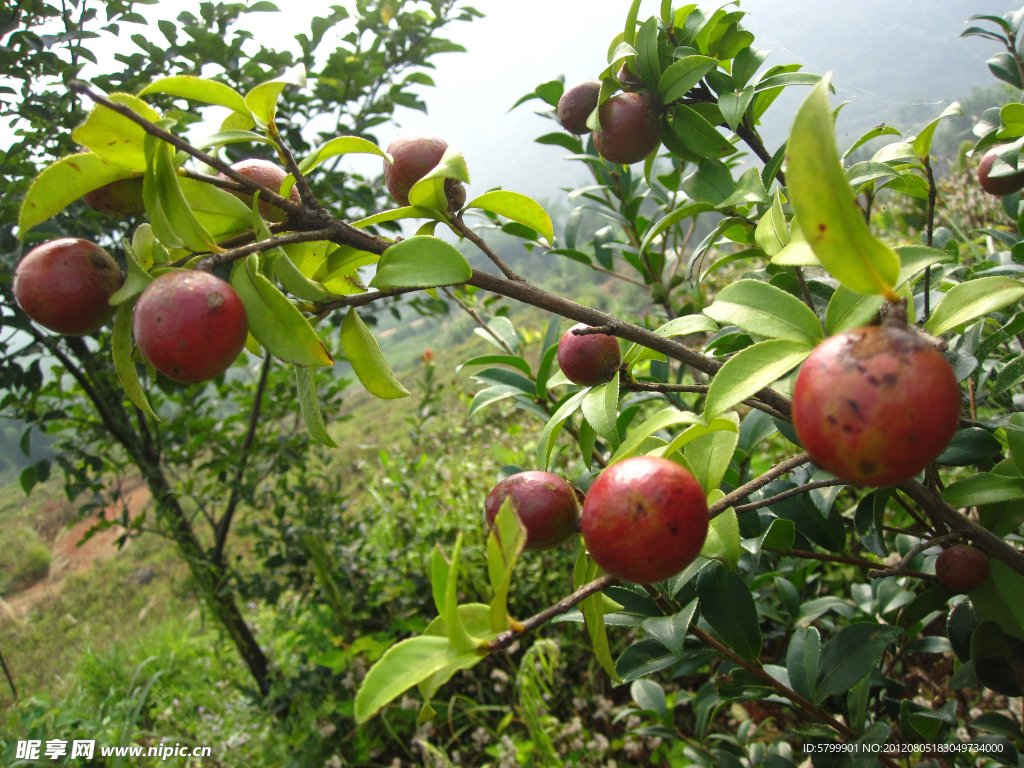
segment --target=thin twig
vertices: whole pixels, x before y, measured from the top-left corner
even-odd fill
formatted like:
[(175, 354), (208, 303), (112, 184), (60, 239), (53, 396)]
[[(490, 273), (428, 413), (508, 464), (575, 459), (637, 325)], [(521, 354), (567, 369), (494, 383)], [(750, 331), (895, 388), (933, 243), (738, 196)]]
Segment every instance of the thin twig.
[[(934, 175), (929, 156), (926, 155), (922, 160), (927, 175), (928, 183), (927, 217), (926, 234), (926, 245), (932, 248), (933, 241), (934, 221), (937, 191)], [(925, 270), (924, 285), (924, 322), (928, 321), (930, 314), (930, 273), (931, 265), (927, 265)]]
[(912, 560), (919, 554), (932, 547), (950, 540), (963, 538), (963, 533), (948, 533), (936, 538), (919, 543), (909, 550), (899, 563), (893, 566), (888, 568), (869, 571), (868, 576), (872, 578), (885, 578), (891, 576), (897, 576), (907, 574), (907, 567)]
[(598, 335), (612, 335), (614, 330), (611, 326), (606, 325), (604, 326), (576, 328), (572, 329), (572, 334), (575, 336)]
[[(710, 385), (697, 384), (693, 385), (671, 384), (648, 382), (630, 381), (624, 377), (620, 384), (620, 389), (634, 391), (647, 391), (665, 393), (689, 393), (706, 394)], [(748, 398), (741, 403), (783, 421), (789, 421), (789, 418), (779, 411), (767, 405), (756, 398)]]
[(523, 279), (518, 275), (491, 249), (489, 245), (466, 225), (461, 215), (451, 217), (451, 225), (461, 234), (472, 242), (494, 263), (509, 280), (522, 281)]
[(286, 168), (295, 180), (295, 186), (299, 192), (301, 202), (309, 209), (319, 209), (320, 205), (314, 194), (287, 144), (282, 141), (276, 125), (272, 123), (268, 127), (275, 144), (278, 154), (284, 163)]
[(252, 451), (259, 419), (263, 397), (273, 357), (268, 352), (264, 359), (247, 432), (241, 450), (227, 507), (216, 529), (215, 544), (212, 560), (215, 564), (221, 564), (226, 541), (230, 528), (231, 522), (241, 495), (240, 490), (247, 462)]
[(777, 503), (784, 500), (807, 493), (812, 490), (829, 487), (842, 486), (849, 485), (848, 481), (837, 479), (832, 479), (805, 484), (760, 501), (734, 507), (734, 510), (737, 514), (754, 510)]
[(798, 265), (794, 269), (798, 282), (800, 286), (805, 304), (810, 308), (812, 312), (816, 312), (812, 296), (802, 270)]
[(463, 311), (467, 314), (507, 352), (511, 356), (516, 356), (516, 352), (510, 348), (508, 344), (483, 320), (475, 310), (466, 304), (446, 286), (443, 290), (446, 295), (457, 303)]
[(302, 232), (294, 232), (276, 236), (205, 257), (196, 263), (195, 269), (211, 271), (220, 266), (231, 263), (250, 254), (264, 251), (287, 244), (324, 240), (333, 233), (331, 229)]
[(801, 453), (776, 465), (759, 477), (747, 483), (728, 494), (710, 507), (709, 512), (711, 518), (715, 517), (736, 502), (741, 500), (768, 484), (777, 478), (782, 476), (810, 461), (808, 453)]
[(519, 628), (503, 632), (479, 650), (483, 653), (491, 653), (508, 647), (526, 633), (535, 629), (559, 615), (566, 612), (588, 597), (616, 584), (618, 580), (610, 576), (604, 576), (585, 585), (554, 605), (522, 622)]
[[(875, 569), (880, 564), (863, 559), (843, 556), (823, 554), (804, 550), (787, 550), (765, 547), (764, 550), (802, 559), (807, 559), (825, 562), (853, 565), (863, 569)], [(902, 575), (933, 581), (937, 581), (937, 577), (932, 574), (914, 571), (904, 571)]]
[(19, 701), (19, 695), (14, 682), (13, 677), (1, 652), (0, 655), (0, 668), (1, 666), (12, 691), (15, 701)]

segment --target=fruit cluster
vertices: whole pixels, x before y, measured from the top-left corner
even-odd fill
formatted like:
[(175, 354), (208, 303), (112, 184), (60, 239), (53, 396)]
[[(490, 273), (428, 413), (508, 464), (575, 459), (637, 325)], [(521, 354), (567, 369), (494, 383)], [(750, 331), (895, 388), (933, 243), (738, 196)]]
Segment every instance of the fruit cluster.
[[(601, 85), (600, 81), (588, 80), (566, 90), (560, 99), (557, 108), (558, 120), (565, 129), (576, 135), (584, 135), (592, 131), (586, 123), (596, 108), (599, 128), (593, 131), (594, 145), (602, 157), (611, 162), (619, 164), (630, 164), (642, 161), (660, 145), (660, 119), (655, 95), (642, 91), (625, 91), (609, 98), (598, 106)], [(619, 73), (620, 83), (632, 87), (640, 84), (625, 64)]]

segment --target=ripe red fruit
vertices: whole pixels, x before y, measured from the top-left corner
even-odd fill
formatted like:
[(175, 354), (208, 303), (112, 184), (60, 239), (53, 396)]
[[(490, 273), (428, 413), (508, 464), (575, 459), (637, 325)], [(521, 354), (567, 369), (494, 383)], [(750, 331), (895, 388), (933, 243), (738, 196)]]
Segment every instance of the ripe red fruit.
[(594, 80), (588, 80), (575, 85), (564, 92), (557, 105), (557, 116), (560, 123), (565, 129), (576, 135), (584, 135), (592, 131), (586, 124), (587, 119), (596, 107), (601, 87), (601, 82)]
[[(280, 194), (281, 185), (288, 174), (284, 168), (270, 161), (257, 158), (251, 158), (234, 164), (230, 167), (243, 176), (270, 190)], [(284, 211), (277, 207), (263, 201), (262, 196), (259, 205), (259, 212), (265, 220), (273, 222), (282, 222), (286, 217)], [(252, 195), (238, 192), (232, 192), (251, 208), (252, 202)], [(300, 202), (300, 196), (297, 188), (293, 186), (288, 197), (295, 202)], [(229, 179), (222, 173), (217, 176), (222, 179)]]
[[(410, 204), (408, 195), (414, 185), (438, 164), (448, 147), (447, 142), (436, 136), (428, 134), (412, 134), (397, 138), (388, 145), (387, 152), (395, 161), (390, 164), (386, 158), (383, 163), (385, 183), (391, 195), (399, 205), (406, 206)], [(444, 189), (451, 205), (457, 203), (461, 188), (462, 203), (465, 203), (465, 192), (460, 181), (448, 177), (445, 181)], [(460, 203), (454, 207), (462, 207)]]
[(1003, 196), (1011, 194), (1024, 188), (1024, 169), (1007, 176), (999, 176), (995, 177), (990, 175), (993, 164), (997, 158), (997, 153), (1003, 149), (1005, 145), (998, 145), (990, 149), (983, 157), (978, 169), (978, 181), (984, 191), (995, 196)]
[(29, 317), (47, 329), (64, 335), (79, 336), (94, 332), (104, 325), (113, 314), (114, 308), (110, 306), (109, 299), (122, 285), (122, 275), (117, 265), (107, 252), (95, 243), (82, 239), (66, 238), (46, 243), (35, 248), (25, 255), (15, 270), (13, 287), (17, 302)]
[(183, 383), (195, 383), (210, 380), (226, 370), (239, 355), (246, 341), (248, 329), (246, 311), (238, 295), (228, 283), (207, 272), (190, 270), (168, 272), (155, 279), (142, 293), (134, 310), (133, 332), (141, 354), (158, 370), (173, 380)]
[(614, 577), (641, 584), (653, 583), (677, 574), (696, 559), (705, 541), (709, 524), (709, 515), (705, 495), (700, 485), (690, 472), (670, 460), (653, 457), (634, 457), (614, 464), (599, 476), (587, 494), (582, 513), (582, 535), (590, 555), (605, 572)]
[(990, 568), (987, 556), (975, 547), (963, 544), (956, 544), (942, 551), (937, 558), (935, 564), (936, 575), (942, 584), (959, 593), (968, 593), (980, 587), (988, 577)]
[(583, 386), (593, 386), (609, 382), (615, 375), (621, 363), (621, 351), (616, 337), (603, 334), (574, 335), (573, 330), (588, 328), (586, 324), (576, 324), (564, 334), (559, 341), (557, 356), (560, 369), (571, 382)]
[(961, 393), (950, 365), (934, 346), (903, 326), (889, 325), (863, 327), (825, 340), (805, 361), (794, 388), (792, 413), (793, 423), (800, 440), (816, 465), (844, 480), (868, 486), (888, 486), (914, 477), (943, 452), (958, 427)]
[(490, 492), (485, 501), (485, 514), (488, 525), (492, 527), (499, 511), (506, 498), (510, 497), (513, 508), (527, 530), (527, 541), (525, 548), (529, 550), (545, 550), (559, 546), (573, 536), (578, 530), (580, 509), (578, 499), (572, 486), (559, 476), (544, 471), (528, 471), (513, 475), (499, 482)]
[(143, 180), (141, 176), (135, 178), (121, 179), (102, 186), (83, 195), (85, 202), (98, 212), (109, 216), (126, 217), (141, 215), (145, 210), (143, 195)]
[(601, 129), (593, 133), (595, 146), (602, 157), (611, 162), (619, 164), (631, 164), (645, 159), (660, 143), (659, 119), (651, 98), (643, 93), (620, 93), (607, 100), (599, 109), (599, 121)]

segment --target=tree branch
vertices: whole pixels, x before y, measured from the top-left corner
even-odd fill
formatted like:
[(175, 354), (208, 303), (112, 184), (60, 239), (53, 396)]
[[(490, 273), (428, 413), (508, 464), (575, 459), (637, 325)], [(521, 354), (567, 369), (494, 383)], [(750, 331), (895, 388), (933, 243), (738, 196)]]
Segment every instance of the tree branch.
[(333, 233), (332, 229), (317, 230), (289, 233), (275, 236), (268, 239), (251, 243), (205, 257), (195, 264), (195, 269), (211, 271), (220, 266), (228, 264), (245, 257), (252, 253), (257, 253), (287, 244), (307, 242), (319, 240), (325, 240)]
[[(825, 554), (802, 550), (787, 550), (765, 547), (764, 550), (802, 559), (809, 559), (824, 562), (853, 565), (863, 569), (875, 569), (879, 564), (864, 559), (842, 556)], [(938, 581), (936, 575), (915, 571), (904, 571), (901, 575), (932, 581)]]
[(868, 576), (872, 578), (885, 578), (891, 576), (898, 576), (907, 573), (907, 567), (914, 557), (928, 549), (949, 540), (963, 538), (963, 534), (959, 533), (948, 533), (933, 539), (922, 542), (910, 549), (900, 562), (893, 566), (888, 568), (869, 571)]
[(524, 279), (519, 276), (491, 249), (489, 245), (466, 225), (461, 215), (451, 217), (451, 224), (456, 230), (476, 245), (499, 269), (510, 280), (521, 281)]
[(808, 453), (801, 453), (776, 465), (759, 477), (747, 483), (728, 494), (710, 507), (709, 512), (712, 518), (716, 516), (735, 503), (745, 498), (755, 491), (760, 489), (777, 478), (810, 461)]
[(19, 695), (17, 690), (11, 673), (1, 652), (0, 655), (0, 668), (1, 666), (12, 691), (15, 701), (19, 701)]
[(778, 494), (766, 499), (756, 502), (734, 507), (734, 510), (737, 514), (754, 510), (797, 496), (805, 494), (812, 490), (828, 487), (842, 486), (849, 485), (848, 481), (836, 479), (808, 483)]

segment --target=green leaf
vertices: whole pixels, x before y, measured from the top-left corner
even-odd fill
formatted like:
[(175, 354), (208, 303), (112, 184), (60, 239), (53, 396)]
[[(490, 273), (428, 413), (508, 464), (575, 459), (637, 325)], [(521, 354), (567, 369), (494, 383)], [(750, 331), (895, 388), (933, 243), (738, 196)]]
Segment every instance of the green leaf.
[(487, 541), (487, 565), (490, 583), (494, 594), (489, 610), (489, 626), (492, 631), (499, 632), (506, 630), (510, 624), (507, 605), (513, 570), (526, 544), (527, 530), (512, 507), (511, 497), (506, 497), (495, 519), (494, 529), (489, 533)]
[(331, 366), (334, 362), (312, 327), (299, 310), (260, 272), (258, 257), (251, 253), (246, 259), (236, 262), (231, 275), (231, 283), (245, 306), (251, 334), (267, 351), (285, 362), (301, 366), (314, 367)]
[(755, 554), (763, 548), (787, 552), (792, 549), (795, 539), (796, 528), (794, 523), (790, 520), (778, 518), (771, 522), (766, 532), (760, 537)]
[(953, 286), (943, 297), (933, 311), (925, 327), (930, 334), (938, 336), (971, 320), (1001, 309), (1019, 300), (1024, 294), (1024, 286), (1020, 281), (1005, 277), (981, 277)]
[(132, 320), (136, 299), (134, 297), (120, 304), (115, 314), (112, 341), (112, 355), (115, 369), (122, 386), (132, 403), (138, 407), (147, 417), (157, 422), (161, 421), (154, 412), (140, 383), (135, 363), (132, 359)]
[(862, 293), (892, 295), (899, 273), (900, 262), (895, 252), (872, 235), (854, 199), (836, 149), (833, 122), (827, 93), (828, 80), (822, 80), (802, 104), (794, 121), (788, 143), (787, 179), (789, 195), (802, 231), (824, 267), (845, 286)]
[(645, 235), (640, 247), (641, 252), (645, 251), (650, 245), (654, 238), (676, 224), (688, 218), (695, 217), (701, 213), (714, 210), (714, 205), (710, 203), (699, 202), (697, 203), (690, 203), (674, 210), (657, 222)]
[(127, 266), (127, 277), (123, 285), (110, 297), (109, 302), (112, 306), (117, 306), (140, 295), (153, 280), (136, 258), (133, 248), (125, 242), (125, 250)]
[(815, 627), (799, 626), (794, 629), (787, 652), (786, 664), (792, 689), (797, 693), (807, 699), (813, 700), (818, 677), (821, 651), (820, 644), (820, 636), (818, 631)]
[(735, 131), (740, 123), (755, 94), (753, 85), (735, 92), (727, 92), (720, 95), (718, 101), (718, 107), (730, 128)]
[[(146, 152), (144, 144), (147, 135), (142, 127), (128, 118), (102, 105), (97, 105), (90, 113), (85, 122), (75, 129), (72, 135), (73, 140), (109, 162), (137, 171), (144, 171), (147, 166)], [(142, 117), (153, 122), (161, 120), (161, 115), (138, 97), (126, 93), (112, 93), (107, 97), (113, 102), (127, 106)]]
[(511, 366), (521, 371), (528, 377), (532, 377), (532, 372), (529, 363), (521, 357), (506, 355), (486, 355), (472, 358), (456, 367), (455, 371), (456, 375), (468, 366), (502, 364)]
[(608, 466), (634, 455), (644, 441), (653, 434), (658, 431), (681, 424), (693, 424), (702, 423), (702, 419), (697, 414), (682, 411), (672, 408), (668, 408), (658, 412), (646, 420), (638, 427), (630, 431), (626, 438), (615, 452), (609, 461)]
[(332, 157), (347, 154), (369, 154), (378, 156), (386, 159), (390, 159), (389, 155), (377, 145), (367, 139), (355, 136), (340, 136), (332, 139), (310, 152), (299, 164), (299, 168), (304, 174), (316, 167), (323, 162)]
[[(438, 544), (434, 550), (432, 579), (435, 601), (438, 605), (439, 612), (445, 623), (448, 637), (454, 648), (460, 651), (476, 650), (484, 642), (470, 636), (462, 622), (458, 607), (458, 568), (463, 536), (460, 532), (456, 537), (451, 563), (445, 563), (445, 558)], [(439, 602), (439, 570), (443, 585), (443, 599)], [(443, 566), (438, 568), (439, 563)]]
[(657, 17), (653, 16), (642, 24), (634, 43), (638, 53), (635, 60), (635, 68), (642, 81), (652, 90), (658, 87), (661, 70), (659, 56), (659, 26)]
[(618, 436), (616, 424), (619, 390), (619, 382), (617, 376), (609, 383), (591, 388), (583, 400), (582, 409), (584, 416), (596, 432), (596, 433), (614, 444), (618, 442)]
[(704, 309), (704, 313), (721, 324), (737, 326), (746, 331), (771, 338), (783, 339), (815, 345), (821, 341), (823, 336), (821, 323), (815, 313), (803, 302), (791, 294), (771, 284), (757, 280), (740, 280), (726, 286), (718, 295), (711, 306)]
[[(158, 238), (168, 247), (184, 247), (195, 252), (209, 250), (218, 253), (223, 251), (203, 224), (199, 222), (181, 187), (174, 158), (174, 152), (170, 145), (147, 134), (144, 141), (147, 162), (143, 193), (146, 207)], [(159, 214), (152, 210), (150, 205), (156, 201)]]
[(1009, 423), (1005, 429), (1006, 439), (1012, 460), (1018, 471), (1024, 474), (1024, 413), (1016, 412), (1010, 416)]
[(728, 198), (735, 191), (736, 183), (729, 168), (719, 160), (712, 158), (705, 158), (700, 161), (696, 170), (684, 179), (680, 188), (696, 201), (718, 205)]
[(732, 143), (698, 112), (690, 107), (683, 105), (677, 105), (672, 108), (672, 125), (674, 134), (687, 150), (702, 158), (720, 158), (735, 153), (736, 150)]
[(930, 152), (931, 143), (936, 129), (941, 121), (947, 117), (964, 115), (963, 110), (958, 102), (953, 102), (941, 113), (939, 117), (930, 122), (919, 134), (913, 143), (914, 150), (919, 156), (924, 157), (928, 156)]
[[(274, 276), (289, 293), (300, 299), (314, 302), (330, 300), (338, 295), (326, 289), (322, 284), (309, 279), (297, 268), (288, 255), (279, 249), (273, 249), (278, 253), (266, 252), (264, 256), (264, 270)], [(354, 289), (353, 293), (360, 291)]]
[(705, 403), (704, 418), (709, 420), (746, 399), (772, 383), (795, 367), (813, 351), (813, 347), (807, 343), (783, 339), (773, 339), (757, 343), (742, 350), (724, 364), (711, 383)]
[[(599, 662), (615, 683), (622, 682), (611, 656), (604, 620), (604, 614), (613, 610), (621, 610), (622, 606), (616, 604), (606, 605), (609, 601), (601, 592), (587, 598), (579, 604), (592, 642), (595, 654)], [(585, 549), (581, 548), (574, 570), (574, 589), (578, 589), (582, 586), (598, 578), (602, 573), (601, 568), (587, 556)]]
[(667, 712), (667, 701), (665, 693), (661, 686), (654, 681), (641, 679), (633, 682), (630, 689), (632, 697), (642, 711), (648, 711), (656, 713), (659, 717), (664, 717)]
[(691, 55), (678, 60), (665, 69), (659, 78), (658, 89), (662, 102), (667, 104), (681, 98), (703, 78), (710, 71), (717, 68), (718, 64), (717, 60), (711, 57), (698, 55)]
[(743, 579), (728, 570), (722, 563), (712, 562), (699, 572), (696, 588), (702, 615), (724, 643), (745, 659), (756, 660), (761, 652), (762, 639), (757, 612), (753, 596)]
[(251, 217), (251, 212), (247, 205), (232, 193), (209, 184), (178, 176), (178, 183), (188, 206), (193, 212), (196, 219), (215, 239), (248, 228)]
[(735, 190), (731, 195), (716, 206), (720, 210), (727, 211), (736, 206), (752, 203), (766, 203), (770, 200), (759, 171), (755, 168), (750, 168), (742, 174), (737, 181)]
[(337, 448), (338, 446), (328, 433), (321, 414), (315, 382), (314, 369), (303, 367), (295, 367), (296, 386), (301, 415), (311, 437), (318, 442), (332, 448)]
[(277, 143), (262, 134), (244, 130), (224, 130), (205, 137), (194, 144), (197, 148), (204, 149), (209, 147), (220, 146), (231, 143), (250, 142), (264, 143), (273, 146)]
[(444, 188), (444, 180), (448, 178), (456, 179), (465, 183), (470, 183), (468, 168), (461, 152), (453, 145), (449, 145), (438, 164), (420, 179), (412, 188), (409, 193), (409, 198), (411, 206), (447, 211), (448, 203)]
[(382, 290), (398, 288), (426, 288), (463, 283), (472, 277), (472, 269), (462, 254), (452, 245), (436, 237), (416, 235), (387, 248), (379, 260), (376, 274), (369, 285)]
[(547, 470), (551, 452), (560, 431), (565, 421), (582, 406), (582, 401), (590, 390), (583, 390), (571, 396), (556, 410), (543, 429), (537, 443), (536, 450), (536, 460), (538, 468), (543, 471)]
[(21, 205), (18, 221), (19, 237), (23, 237), (31, 228), (55, 215), (85, 194), (114, 181), (136, 177), (138, 173), (129, 168), (117, 165), (91, 152), (69, 155), (57, 161), (46, 168), (36, 177), (29, 188)]
[(845, 693), (876, 667), (889, 643), (904, 631), (898, 627), (872, 623), (860, 623), (844, 627), (826, 644), (821, 655), (821, 676), (815, 692), (814, 701), (818, 704), (830, 695)]
[(1024, 498), (1024, 478), (1003, 476), (991, 473), (978, 473), (951, 484), (942, 491), (942, 498), (950, 505), (959, 508), (963, 508), (1006, 501), (1010, 501)]
[[(672, 320), (655, 330), (656, 334), (665, 338), (708, 332), (718, 332), (718, 325), (708, 317), (702, 314), (683, 315)], [(634, 343), (623, 358), (625, 366), (632, 366), (645, 359), (663, 359), (663, 354), (638, 344)]]
[[(431, 674), (418, 683), (420, 694), (426, 703), (424, 708), (429, 707), (429, 702), (438, 689), (448, 681), (458, 671), (470, 668), (484, 659), (486, 655), (475, 652), (469, 652), (460, 657), (458, 661), (452, 663)], [(477, 603), (458, 605), (458, 614), (463, 625), (470, 634), (491, 640), (498, 634), (491, 631), (489, 625), (489, 606)], [(423, 636), (447, 637), (448, 633), (443, 617), (438, 616), (425, 628)]]
[(641, 624), (642, 629), (650, 634), (676, 656), (684, 657), (684, 641), (690, 624), (697, 610), (698, 602), (696, 598), (688, 603), (681, 611), (671, 616), (645, 618)]
[(357, 376), (365, 388), (377, 397), (383, 399), (395, 399), (409, 396), (409, 392), (399, 381), (383, 356), (377, 343), (358, 314), (354, 306), (347, 313), (342, 325), (341, 338), (345, 353)]
[(143, 96), (155, 93), (163, 93), (205, 103), (227, 107), (233, 111), (245, 114), (249, 112), (245, 100), (242, 95), (228, 85), (212, 80), (189, 75), (179, 75), (160, 79), (145, 87), (138, 95)]
[(739, 438), (738, 432), (739, 420), (737, 414), (731, 413), (724, 417), (732, 422), (733, 429), (717, 429), (695, 438), (685, 445), (684, 455), (695, 477), (700, 483), (707, 495), (720, 486), (731, 461)]
[(730, 507), (711, 520), (706, 541), (700, 553), (703, 558), (720, 560), (726, 564), (730, 571), (735, 571), (742, 551), (738, 520), (734, 509)]
[(478, 197), (467, 204), (465, 208), (476, 208), (492, 212), (522, 224), (540, 233), (550, 243), (554, 242), (553, 226), (550, 217), (541, 205), (532, 199), (517, 192), (501, 190), (493, 190)]
[(475, 650), (459, 652), (446, 637), (418, 636), (400, 642), (390, 648), (370, 669), (363, 681), (355, 698), (355, 716), (358, 724), (362, 724), (405, 691), (445, 667), (482, 658)]
[(275, 122), (278, 97), (287, 85), (295, 85), (303, 88), (306, 83), (306, 73), (305, 68), (301, 63), (287, 69), (280, 77), (258, 84), (247, 93), (244, 100), (250, 114), (263, 126), (269, 126)]
[(790, 244), (790, 234), (786, 219), (781, 206), (781, 192), (776, 192), (773, 196), (772, 206), (764, 214), (759, 221), (755, 231), (755, 243), (770, 257), (774, 257)]
[(841, 159), (845, 160), (857, 149), (864, 144), (880, 136), (887, 135), (892, 135), (901, 136), (900, 131), (893, 127), (882, 124), (862, 134), (844, 153)]

